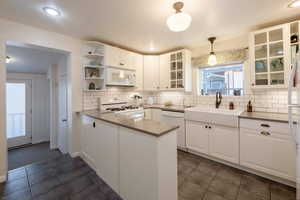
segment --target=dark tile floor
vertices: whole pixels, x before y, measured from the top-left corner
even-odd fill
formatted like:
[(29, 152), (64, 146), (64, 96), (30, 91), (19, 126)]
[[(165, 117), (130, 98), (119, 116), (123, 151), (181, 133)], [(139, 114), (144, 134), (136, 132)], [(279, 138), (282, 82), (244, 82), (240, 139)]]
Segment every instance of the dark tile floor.
[(29, 164), (42, 161), (46, 159), (53, 158), (60, 156), (61, 154), (59, 150), (50, 150), (49, 142), (45, 142), (45, 143), (36, 144), (29, 146), (16, 149), (9, 150), (8, 153), (8, 169), (11, 170), (19, 168)]
[[(0, 184), (0, 198), (4, 200), (9, 200), (13, 199), (20, 200), (45, 200), (78, 200), (122, 200), (116, 193), (111, 190), (82, 159), (78, 158), (73, 159), (67, 155), (61, 155), (61, 156), (36, 163), (10, 171), (8, 175), (8, 181), (4, 184)], [(295, 189), (227, 166), (190, 154), (178, 151), (178, 175), (179, 200), (295, 200)]]
[(96, 174), (82, 159), (78, 158), (73, 159), (67, 155), (61, 155), (59, 157), (36, 163), (10, 171), (8, 175), (8, 182), (0, 184), (0, 199), (7, 200), (97, 200), (95, 199), (104, 200), (121, 200), (121, 198), (106, 185)]
[(178, 154), (178, 176), (179, 200), (296, 200), (296, 191), (295, 189), (246, 172), (211, 161), (207, 159), (190, 154), (179, 151)]

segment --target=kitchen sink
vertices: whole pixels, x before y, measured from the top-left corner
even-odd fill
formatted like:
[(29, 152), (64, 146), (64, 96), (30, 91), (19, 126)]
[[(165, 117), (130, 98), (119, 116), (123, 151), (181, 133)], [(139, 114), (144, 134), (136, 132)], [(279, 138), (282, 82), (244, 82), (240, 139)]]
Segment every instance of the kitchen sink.
[(239, 115), (244, 111), (241, 109), (236, 109), (232, 110), (226, 109), (218, 109), (210, 107), (191, 107), (193, 108), (189, 108), (185, 109), (185, 118), (186, 120), (195, 121), (205, 122), (207, 123), (216, 124), (234, 127), (238, 127), (238, 119)]

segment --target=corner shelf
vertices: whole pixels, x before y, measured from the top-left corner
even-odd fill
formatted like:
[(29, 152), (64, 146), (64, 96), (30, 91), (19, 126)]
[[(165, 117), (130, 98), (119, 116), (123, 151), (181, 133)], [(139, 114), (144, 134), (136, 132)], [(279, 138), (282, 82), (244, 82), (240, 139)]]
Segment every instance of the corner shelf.
[[(86, 41), (83, 50), (82, 56), (83, 64), (82, 62), (83, 80), (83, 91), (86, 92), (94, 92), (103, 91), (106, 87), (106, 79), (105, 81), (106, 68), (104, 65), (104, 44), (98, 42), (92, 41), (88, 41), (87, 43)], [(98, 89), (88, 89), (90, 88), (100, 88)]]

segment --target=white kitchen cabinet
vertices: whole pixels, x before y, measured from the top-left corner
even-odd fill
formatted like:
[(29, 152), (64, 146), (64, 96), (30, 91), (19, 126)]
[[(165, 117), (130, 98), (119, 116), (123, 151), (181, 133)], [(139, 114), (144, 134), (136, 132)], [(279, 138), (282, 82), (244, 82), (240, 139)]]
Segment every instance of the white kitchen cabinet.
[(129, 65), (132, 64), (128, 61), (130, 61), (130, 52), (126, 50), (122, 49), (119, 49), (119, 67), (126, 69), (132, 69), (133, 67)]
[(152, 109), (148, 108), (144, 110), (144, 118), (150, 120), (152, 120)]
[(144, 67), (143, 56), (140, 54), (135, 53), (131, 52), (130, 55), (129, 63), (128, 67), (131, 69), (136, 70), (136, 86), (135, 86), (137, 90), (143, 90), (144, 72)]
[(160, 55), (159, 60), (160, 66), (159, 64), (160, 74), (159, 72), (160, 80), (160, 89), (163, 90), (169, 90), (170, 86), (170, 53), (168, 53), (166, 54)]
[(159, 56), (144, 56), (144, 90), (155, 91), (160, 89), (159, 84), (160, 86), (159, 79)]
[(238, 164), (239, 162), (239, 129), (234, 127), (229, 127), (217, 125), (209, 125), (209, 153), (210, 155), (230, 162)]
[(186, 121), (186, 144), (188, 149), (198, 152), (206, 154), (210, 153), (209, 152), (209, 133), (207, 128), (209, 124), (200, 122), (192, 121)]
[(153, 108), (151, 109), (152, 115), (152, 120), (157, 121), (161, 121), (161, 113), (162, 113), (161, 109), (157, 108)]
[(119, 151), (118, 142), (119, 140), (118, 127), (109, 123), (108, 123), (88, 117), (82, 115), (82, 133), (81, 137), (82, 145), (82, 151), (88, 163), (92, 165), (100, 177), (116, 191), (119, 191)]
[(119, 67), (119, 49), (116, 47), (111, 46), (109, 45), (105, 45), (105, 66), (112, 67)]
[(234, 127), (228, 127), (226, 126), (213, 124), (205, 122), (192, 121), (186, 120), (186, 144), (188, 149), (201, 153), (221, 159), (230, 162), (238, 164), (239, 162), (239, 132), (238, 128)]
[(95, 129), (97, 135), (94, 142), (96, 145), (95, 154), (96, 152), (96, 160), (97, 172), (100, 177), (109, 185), (116, 191), (119, 191), (119, 139), (118, 126), (112, 125), (114, 124), (103, 122), (105, 121), (96, 120), (96, 124)]
[(283, 24), (250, 33), (249, 46), (250, 65), (251, 73), (251, 85), (253, 89), (258, 88), (278, 88), (287, 87), (291, 61), (290, 42), (290, 33), (289, 24)]
[(82, 135), (81, 136), (82, 152), (88, 163), (92, 165), (95, 169), (96, 167), (96, 150), (95, 152), (96, 144), (95, 145), (96, 137), (96, 132), (94, 126), (95, 121), (91, 118), (84, 116), (82, 118), (82, 132), (81, 130)]
[(169, 78), (170, 82), (169, 84), (171, 90), (182, 90), (188, 92), (192, 91), (192, 76), (191, 55), (191, 51), (190, 51), (186, 49), (180, 51), (172, 52), (170, 53), (170, 57), (169, 66), (170, 74)]
[(112, 67), (116, 67), (124, 69), (132, 69), (134, 68), (130, 65), (133, 64), (130, 61), (130, 52), (129, 51), (108, 45), (105, 45), (105, 66)]
[(179, 128), (177, 130), (177, 146), (179, 149), (186, 150), (186, 141), (185, 126), (184, 113), (177, 112), (163, 111), (162, 112), (161, 117), (161, 121), (167, 124), (175, 126), (179, 126)]
[[(261, 126), (260, 127), (253, 125), (260, 120), (241, 119), (240, 140), (240, 164), (243, 166), (288, 180), (292, 181), (296, 181), (296, 149), (295, 144), (288, 131), (285, 131), (281, 132), (280, 129), (273, 128), (273, 125), (279, 127), (281, 126), (286, 128), (288, 130), (288, 124), (285, 123), (260, 121)], [(249, 126), (249, 124), (253, 126), (250, 128), (244, 128)]]

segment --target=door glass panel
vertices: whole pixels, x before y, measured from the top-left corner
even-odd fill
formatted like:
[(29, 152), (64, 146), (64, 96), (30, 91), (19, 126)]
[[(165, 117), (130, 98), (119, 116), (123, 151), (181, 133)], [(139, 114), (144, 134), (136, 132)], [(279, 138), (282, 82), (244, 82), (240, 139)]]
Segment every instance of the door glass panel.
[(171, 80), (176, 80), (176, 72), (171, 72)]
[(270, 42), (275, 41), (283, 40), (283, 33), (282, 29), (278, 29), (276, 30), (270, 31), (269, 34), (269, 40)]
[(172, 62), (171, 64), (171, 68), (172, 72), (174, 70), (176, 70), (176, 62)]
[(177, 60), (182, 60), (182, 53), (180, 52), (178, 53), (177, 54)]
[(177, 70), (182, 70), (183, 66), (182, 68), (183, 65), (182, 62), (177, 62)]
[(268, 75), (266, 74), (256, 74), (256, 79), (255, 77), (256, 81), (256, 85), (268, 85)]
[(258, 61), (255, 61), (255, 72), (257, 73), (266, 72), (268, 71), (267, 64), (267, 60), (262, 60)]
[(277, 42), (279, 43), (270, 44), (270, 49), (269, 47), (270, 52), (270, 56), (272, 57), (277, 56), (282, 56), (284, 52), (283, 49), (283, 42)]
[(271, 74), (271, 85), (275, 85), (284, 84), (284, 73), (275, 73)]
[(270, 70), (271, 72), (278, 71), (284, 71), (284, 58), (272, 58), (274, 59), (270, 59)]
[(265, 58), (267, 57), (267, 45), (261, 45), (263, 46), (259, 46), (255, 47), (255, 57), (256, 59)]
[(181, 80), (177, 82), (177, 88), (184, 88), (183, 83), (183, 81)]
[(261, 34), (256, 34), (255, 37), (255, 45), (262, 44), (267, 42), (267, 34), (265, 33), (259, 33)]
[(176, 88), (176, 81), (171, 81), (171, 88)]
[(177, 74), (177, 79), (183, 79), (183, 72), (182, 71), (178, 71)]
[(175, 61), (176, 59), (176, 54), (171, 54), (171, 61)]
[(23, 136), (27, 135), (26, 134), (25, 118), (26, 98), (26, 87), (25, 83), (7, 83), (6, 86), (6, 92), (7, 118), (7, 129), (6, 134), (7, 132), (7, 138), (13, 138)]

